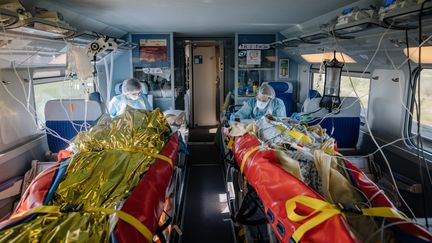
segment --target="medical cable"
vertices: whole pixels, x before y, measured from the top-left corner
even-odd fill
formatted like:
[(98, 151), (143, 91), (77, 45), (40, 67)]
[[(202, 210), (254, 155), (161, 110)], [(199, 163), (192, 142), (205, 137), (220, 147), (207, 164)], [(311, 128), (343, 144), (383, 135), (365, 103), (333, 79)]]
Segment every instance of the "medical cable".
[[(424, 173), (422, 169), (421, 162), (423, 162), (427, 173), (430, 185), (432, 185), (432, 179), (430, 174), (428, 165), (426, 161), (424, 152), (423, 141), (421, 134), (421, 82), (422, 60), (422, 49), (419, 45), (418, 53), (419, 57), (418, 58), (418, 65), (417, 69), (419, 70), (417, 82), (417, 86), (418, 108), (416, 115), (417, 115), (417, 147), (420, 146), (420, 148), (417, 148), (417, 154), (420, 161), (419, 166), (419, 172), (421, 181), (424, 186), (425, 184), (424, 177)], [(421, 45), (423, 31), (422, 30), (422, 17), (425, 3), (429, 1), (423, 1), (421, 5), (420, 11), (418, 19), (418, 41)], [(426, 228), (429, 229), (428, 214), (426, 196), (427, 190), (423, 190), (423, 202), (425, 217)]]
[[(374, 52), (374, 53), (366, 67), (362, 73), (361, 72), (360, 78), (363, 78), (365, 73), (366, 73), (372, 63), (377, 55), (379, 51), (384, 38), (388, 32), (391, 28), (391, 24), (381, 36), (378, 43), (377, 47)], [(338, 113), (344, 110), (351, 108), (356, 102), (354, 102), (346, 107), (342, 109), (343, 104), (345, 101), (347, 97), (344, 97), (341, 102), (341, 104), (337, 107)], [(330, 32), (335, 41), (335, 43), (338, 48), (340, 53), (342, 53), (341, 47), (337, 39), (337, 38), (333, 28)], [(333, 112), (330, 112), (322, 118), (322, 120), (319, 124), (326, 118), (331, 115), (333, 115)], [(347, 74), (348, 74), (351, 84), (352, 82), (351, 77), (348, 71)], [(341, 54), (342, 58), (345, 64), (345, 59), (343, 54)], [(363, 97), (359, 97), (357, 94), (357, 100), (359, 100)], [(344, 65), (345, 69), (348, 70), (347, 65)], [(364, 95), (364, 97), (367, 96), (368, 95)]]
[(400, 221), (392, 223), (391, 223), (384, 226), (380, 229), (371, 234), (369, 237), (365, 242), (366, 243), (371, 242), (372, 238), (377, 234), (381, 232), (387, 228), (398, 225), (407, 224), (415, 224), (422, 227), (422, 225), (416, 222), (404, 221)]
[[(26, 108), (25, 104), (20, 101), (9, 89), (3, 82), (0, 82), (7, 93), (17, 102), (24, 108), (31, 117), (35, 118), (35, 122), (34, 123), (36, 130), (39, 130), (39, 126), (38, 126), (36, 121), (42, 122), (37, 117), (28, 110)], [(53, 133), (53, 130), (50, 129), (46, 127), (45, 128), (47, 132), (47, 133), (67, 143), (68, 144), (70, 144), (70, 141), (60, 136), (56, 133)], [(31, 107), (33, 112), (35, 113), (36, 112), (33, 107)]]
[[(420, 47), (426, 44), (427, 44), (428, 41), (432, 39), (432, 35), (431, 35), (425, 39), (419, 46)], [(410, 58), (406, 58), (402, 63), (401, 65), (397, 67), (399, 69), (406, 63), (410, 60)], [(352, 104), (340, 110), (341, 111), (348, 109), (356, 103), (354, 101)], [(360, 99), (369, 95), (370, 94), (365, 94), (365, 95), (357, 97), (357, 99)], [(346, 97), (345, 96), (342, 100), (340, 105), (339, 108), (342, 107), (344, 101)], [(337, 42), (337, 38), (334, 33), (335, 32), (332, 32), (336, 42)], [(417, 53), (418, 49), (417, 47), (413, 52), (413, 53)], [(329, 113), (326, 117), (332, 114), (333, 113)], [(382, 83), (381, 85), (383, 85)]]
[[(12, 51), (12, 50), (9, 44), (6, 44), (7, 47), (9, 51), (9, 54), (12, 60), (11, 64), (15, 73), (19, 80), (21, 86), (22, 86), (24, 94), (25, 100), (27, 100), (29, 99), (29, 95), (28, 95), (24, 86), (24, 83), (17, 71), (15, 64), (15, 60), (13, 60)], [(6, 30), (4, 25), (2, 25), (3, 32), (6, 36)], [(28, 106), (23, 106), (27, 108), (25, 109), (28, 110)], [(1, 17), (1, 13), (0, 15)]]
[[(416, 217), (414, 213), (405, 200), (402, 196), (397, 186), (397, 184), (390, 164), (384, 152), (380, 147), (379, 143), (377, 142), (369, 124), (368, 119), (365, 119), (365, 123), (368, 130), (370, 136), (375, 145), (379, 148), (380, 152), (383, 157), (384, 161), (388, 168), (392, 182), (396, 188), (396, 191), (401, 200), (410, 212), (416, 221)], [(356, 96), (359, 100), (359, 103), (362, 109), (364, 108), (362, 101), (361, 101), (353, 83), (351, 77), (350, 72), (346, 64), (344, 66), (347, 72), (350, 82), (351, 85), (354, 91)], [(386, 33), (387, 33), (391, 26), (390, 26), (382, 36), (379, 41), (378, 46), (373, 57), (362, 74), (362, 76), (363, 76), (365, 72), (366, 72), (373, 60), (376, 55), (377, 54), (382, 41)], [(339, 50), (340, 53), (341, 51), (341, 47), (338, 42), (336, 37), (334, 36), (335, 37), (336, 45)], [(342, 56), (343, 61), (345, 64), (345, 59), (343, 55)]]
[[(18, 72), (16, 68), (15, 62), (13, 60), (12, 65), (14, 72), (19, 80), (21, 86), (27, 102), (27, 106), (25, 105), (18, 99), (13, 95), (11, 93), (7, 87), (3, 84), (5, 88), (9, 95), (21, 104), (29, 113), (29, 114), (43, 124), (44, 122), (38, 119), (37, 119), (35, 115), (30, 113), (30, 104), (29, 106), (30, 100), (31, 88), (30, 88), (32, 84), (32, 78), (30, 74), (29, 67), (30, 64), (27, 65), (27, 71), (29, 75), (29, 89), (28, 93), (27, 93), (23, 83), (23, 81)], [(10, 53), (11, 56), (12, 50), (9, 45), (7, 45)], [(3, 31), (6, 35), (6, 30), (4, 26), (3, 27)], [(36, 112), (32, 106), (32, 113), (33, 111), (36, 115)], [(60, 137), (59, 139), (63, 140), (64, 141), (65, 139)], [(50, 134), (56, 137), (58, 135)], [(36, 125), (38, 130), (40, 128)], [(40, 51), (38, 49), (37, 53)], [(68, 115), (69, 121), (70, 119)], [(73, 126), (75, 130), (76, 130), (74, 126)]]

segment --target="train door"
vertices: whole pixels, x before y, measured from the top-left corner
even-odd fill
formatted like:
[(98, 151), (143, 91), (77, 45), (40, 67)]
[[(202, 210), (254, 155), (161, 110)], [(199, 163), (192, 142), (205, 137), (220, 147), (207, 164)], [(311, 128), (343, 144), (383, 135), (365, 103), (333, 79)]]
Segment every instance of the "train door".
[(217, 53), (217, 49), (215, 45), (206, 45), (202, 46), (198, 45), (193, 47), (193, 104), (194, 124), (197, 126), (212, 126), (218, 124), (217, 113), (217, 98), (219, 82), (218, 83), (219, 76), (218, 71), (219, 61), (219, 54)]

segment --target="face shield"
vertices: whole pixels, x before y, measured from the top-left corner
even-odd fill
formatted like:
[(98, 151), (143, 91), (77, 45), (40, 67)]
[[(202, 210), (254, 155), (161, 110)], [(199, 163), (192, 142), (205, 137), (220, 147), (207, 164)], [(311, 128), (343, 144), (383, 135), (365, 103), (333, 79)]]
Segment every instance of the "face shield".
[(257, 103), (256, 105), (258, 109), (265, 109), (271, 100), (275, 98), (275, 92), (273, 88), (269, 85), (265, 83), (263, 83), (260, 87), (257, 94), (256, 99), (257, 99)]
[(142, 87), (140, 83), (137, 79), (128, 79), (130, 80), (125, 80), (122, 85), (122, 94), (126, 96), (126, 98), (132, 100), (138, 100), (142, 92)]
[(126, 94), (126, 97), (131, 100), (138, 100), (141, 94), (141, 91), (140, 90), (136, 90), (136, 91), (129, 93)]

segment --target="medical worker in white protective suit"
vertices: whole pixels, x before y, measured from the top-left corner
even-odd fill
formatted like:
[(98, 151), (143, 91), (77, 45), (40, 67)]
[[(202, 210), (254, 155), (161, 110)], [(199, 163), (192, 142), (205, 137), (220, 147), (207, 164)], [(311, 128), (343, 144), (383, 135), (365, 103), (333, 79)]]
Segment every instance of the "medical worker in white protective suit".
[(122, 94), (116, 96), (112, 98), (109, 104), (109, 112), (111, 117), (113, 118), (125, 112), (127, 105), (135, 109), (151, 110), (152, 109), (145, 94), (143, 94), (143, 89), (141, 84), (138, 79), (133, 78), (124, 81), (122, 85)]
[(282, 100), (275, 97), (275, 92), (273, 88), (269, 85), (264, 82), (259, 88), (255, 99), (251, 99), (244, 103), (240, 110), (235, 113), (235, 116), (241, 119), (258, 119), (270, 113), (273, 117), (286, 117), (286, 109), (284, 104)]

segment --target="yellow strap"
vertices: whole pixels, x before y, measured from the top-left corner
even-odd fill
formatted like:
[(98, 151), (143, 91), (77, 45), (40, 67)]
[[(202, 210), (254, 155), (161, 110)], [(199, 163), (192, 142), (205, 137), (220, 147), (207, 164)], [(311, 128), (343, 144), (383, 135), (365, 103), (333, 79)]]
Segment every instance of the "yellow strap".
[(398, 212), (392, 208), (388, 207), (376, 207), (374, 208), (368, 208), (362, 209), (362, 211), (363, 215), (368, 216), (382, 217), (389, 218), (396, 218), (404, 220), (408, 220)]
[[(152, 242), (153, 238), (153, 235), (149, 229), (143, 224), (133, 216), (125, 212), (118, 210), (111, 209), (105, 208), (100, 208), (90, 207), (85, 209), (82, 211), (91, 212), (100, 212), (108, 214), (117, 214), (119, 218), (132, 226), (142, 234), (146, 238), (148, 242)], [(39, 206), (29, 210), (13, 216), (13, 218), (18, 217), (25, 215), (30, 215), (35, 213), (58, 214), (63, 214), (60, 211), (60, 207), (56, 206)]]
[[(289, 219), (294, 222), (300, 222), (308, 218), (310, 218), (294, 231), (292, 238), (298, 243), (305, 233), (332, 217), (339, 214), (345, 217), (344, 213), (336, 206), (322, 200), (310, 197), (300, 195), (295, 197), (288, 200), (285, 205), (288, 218)], [(407, 219), (392, 208), (384, 207), (378, 207), (376, 208), (371, 208), (361, 209), (363, 215), (368, 216), (391, 218), (396, 218), (404, 220)], [(297, 204), (302, 204), (314, 210), (310, 214), (306, 215), (298, 215), (295, 211)]]
[(276, 126), (277, 129), (282, 132), (286, 132), (285, 133), (298, 141), (310, 143), (312, 143), (312, 139), (308, 136), (300, 132), (293, 130), (289, 130), (284, 127), (284, 126), (278, 125), (280, 126)]
[(171, 159), (168, 157), (160, 154), (156, 154), (148, 151), (146, 150), (143, 150), (138, 152), (141, 152), (148, 156), (155, 158), (160, 159), (167, 162), (172, 166), (170, 167), (173, 167), (173, 163)]
[(300, 132), (294, 130), (290, 130), (290, 131), (285, 132), (290, 136), (299, 141), (303, 142), (312, 143), (312, 139), (308, 136)]
[(245, 164), (247, 160), (252, 154), (258, 150), (259, 150), (260, 146), (257, 146), (251, 149), (247, 152), (246, 153), (243, 158), (242, 161), (240, 169), (241, 169), (241, 173), (243, 173)]
[[(324, 201), (317, 199), (309, 197), (303, 196), (297, 196), (286, 201), (286, 207), (287, 215), (290, 220), (294, 222), (299, 222), (304, 220), (309, 217), (313, 216), (313, 217), (296, 229), (291, 237), (298, 243), (303, 236), (303, 235), (310, 230), (328, 219), (338, 214), (341, 214), (341, 211), (335, 206)], [(310, 208), (314, 209), (314, 211), (306, 216), (298, 215), (295, 211), (296, 207), (297, 207), (296, 203), (299, 203), (305, 205)]]
[(227, 147), (230, 151), (231, 150), (234, 143), (234, 137), (230, 137)]
[(103, 212), (107, 214), (117, 214), (120, 219), (134, 227), (137, 230), (145, 237), (148, 242), (152, 242), (153, 238), (153, 235), (151, 231), (143, 224), (137, 219), (133, 216), (125, 212), (118, 210), (111, 209), (105, 208), (88, 208), (87, 211), (99, 212)]
[(172, 161), (169, 157), (159, 154), (154, 153), (149, 151), (150, 150), (144, 149), (121, 149), (124, 151), (138, 153), (142, 153), (148, 156), (155, 158), (160, 159), (167, 162), (173, 167), (173, 163)]

